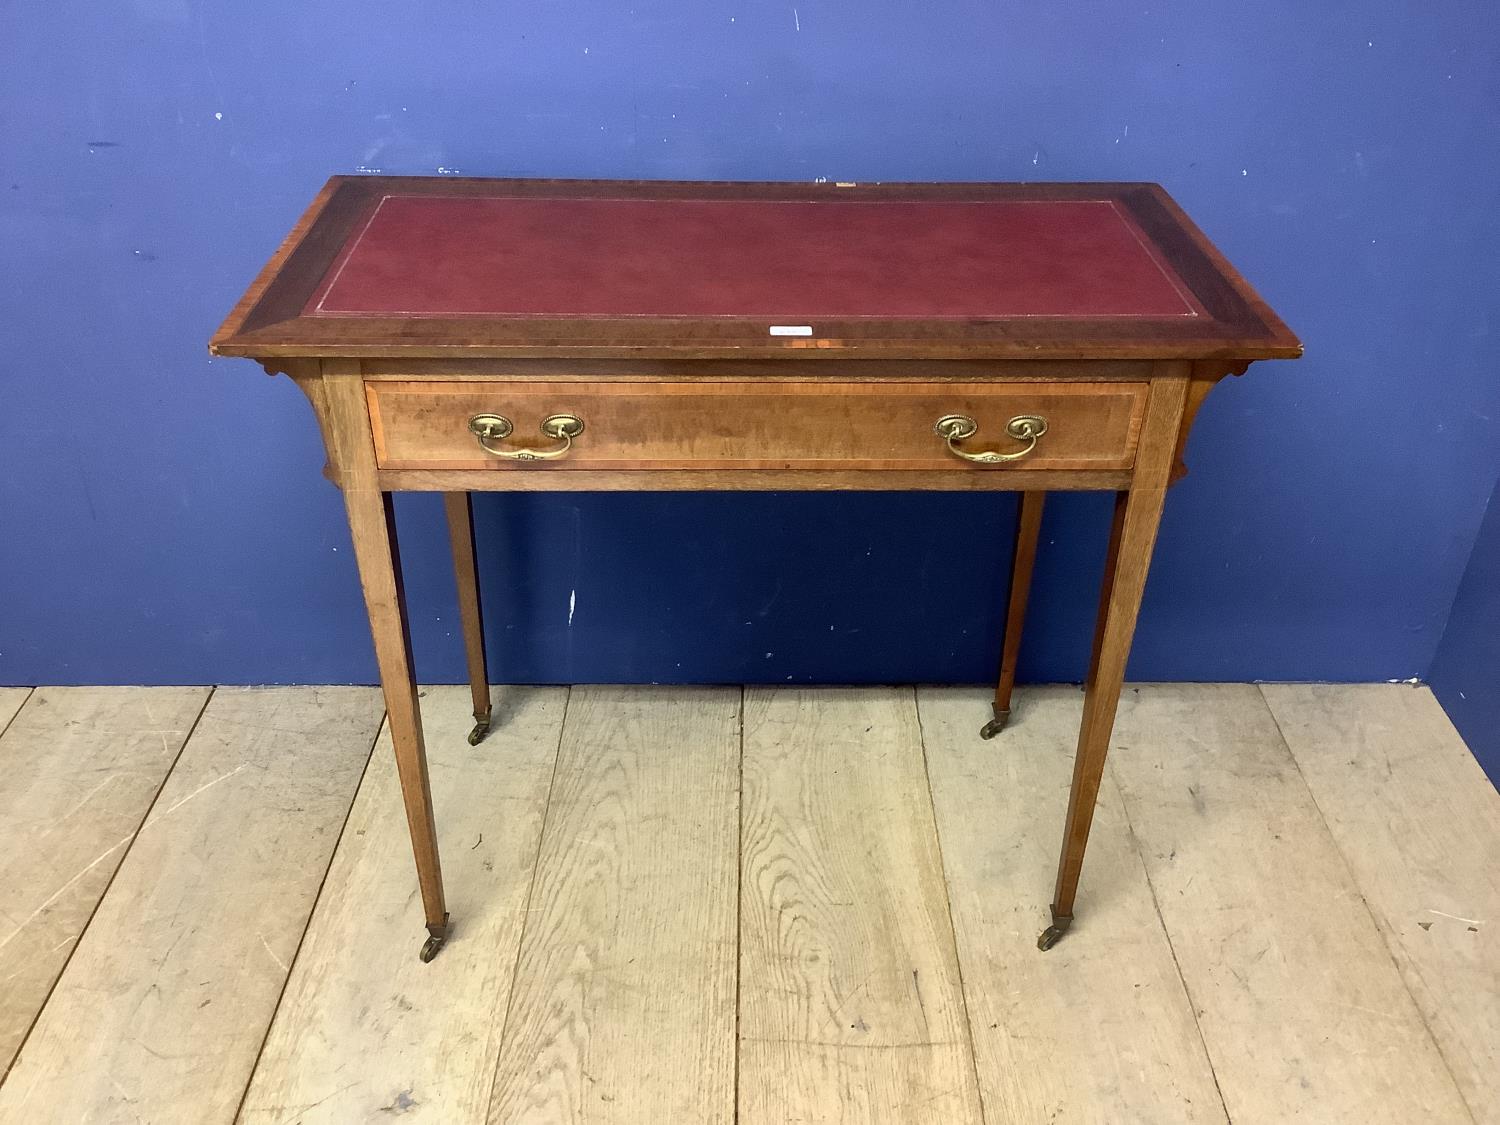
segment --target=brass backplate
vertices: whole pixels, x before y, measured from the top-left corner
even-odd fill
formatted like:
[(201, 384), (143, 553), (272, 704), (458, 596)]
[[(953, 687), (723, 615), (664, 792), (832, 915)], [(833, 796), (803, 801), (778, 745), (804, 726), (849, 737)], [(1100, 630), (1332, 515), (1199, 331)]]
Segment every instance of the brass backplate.
[(568, 414), (556, 414), (548, 417), (542, 421), (540, 428), (543, 433), (551, 438), (575, 437), (584, 430), (584, 423), (582, 419), (576, 416)]

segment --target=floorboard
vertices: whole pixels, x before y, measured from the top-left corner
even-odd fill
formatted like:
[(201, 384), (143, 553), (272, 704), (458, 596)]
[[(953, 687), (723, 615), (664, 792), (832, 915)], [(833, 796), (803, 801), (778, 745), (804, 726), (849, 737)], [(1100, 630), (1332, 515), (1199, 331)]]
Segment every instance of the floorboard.
[(124, 1121), (218, 1123), (233, 1119), (380, 723), (379, 693), (365, 687), (216, 690), (0, 1092), (0, 1121)]
[(31, 694), (33, 689), (25, 687), (0, 687), (0, 736)]
[(740, 1121), (745, 1125), (793, 1122), (891, 1122), (957, 1125), (982, 1119), (912, 689), (883, 688), (803, 690), (747, 688), (745, 704), (741, 906)]
[(1231, 1119), (1246, 1122), (1319, 1121), (1330, 1125), (1468, 1121), (1465, 1105), (1256, 686), (1180, 684), (1130, 688), (1124, 694), (1110, 761), (1118, 782)]
[(1126, 689), (1071, 933), (1046, 955), (1034, 948), (1050, 895), (1081, 699), (1075, 688), (1023, 689), (1009, 730), (991, 743), (977, 738), (987, 698), (976, 688), (746, 689), (676, 688), (498, 688), (496, 731), (471, 749), (466, 689), (426, 689), (426, 726), (454, 932), (438, 959), (419, 963), (420, 904), (386, 736), (365, 770), (383, 711), (375, 689), (0, 688), (0, 1044), (20, 1053), (0, 1088), (0, 1121), (253, 1122), (429, 1121), (606, 1125), (1045, 1122), (1491, 1122), (1500, 1106), (1500, 800), (1424, 687), (1169, 685)]
[(1264, 695), (1422, 1013), (1445, 1056), (1477, 1122), (1500, 1123), (1500, 853), (1500, 798), (1426, 686), (1377, 685), (1265, 685)]
[(725, 1125), (734, 1118), (735, 908), (740, 690), (574, 687), (569, 703), (488, 1118), (497, 1125), (562, 1122)]
[(9, 1068), (162, 785), (211, 691), (207, 688), (66, 688), (4, 689), (0, 699), (0, 831), (0, 1073)]
[(467, 745), (472, 706), (467, 686), (443, 686), (423, 690), (423, 721), (453, 934), (435, 961), (423, 965), (416, 956), (425, 931), (420, 899), (413, 895), (413, 864), (388, 730), (381, 735), (248, 1092), (240, 1119), (248, 1123), (377, 1121), (396, 1114), (405, 1122), (471, 1123), (484, 1121), (566, 703), (566, 687), (497, 689), (493, 728), (478, 748)]
[(917, 697), (986, 1116), (993, 1122), (1225, 1122), (1225, 1114), (1191, 1006), (1178, 973), (1117, 788), (1108, 777), (1101, 789), (1074, 926), (1065, 940), (1044, 954), (1036, 948), (1037, 936), (1050, 920), (1049, 907), (1082, 705), (1078, 688), (1020, 688), (1009, 727), (991, 742), (977, 734), (990, 715), (989, 699), (970, 688), (922, 688)]

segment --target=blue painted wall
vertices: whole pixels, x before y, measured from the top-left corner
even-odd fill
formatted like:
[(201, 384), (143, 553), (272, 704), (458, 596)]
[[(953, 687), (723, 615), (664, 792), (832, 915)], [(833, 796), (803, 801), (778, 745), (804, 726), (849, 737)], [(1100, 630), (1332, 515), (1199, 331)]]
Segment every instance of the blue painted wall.
[(1500, 786), (1500, 483), (1493, 493), (1429, 676), (1432, 688), (1474, 754), (1494, 782)]
[[(1500, 14), (1488, 0), (1442, 3), (1171, 0), (1131, 5), (685, 0), (523, 5), (154, 0), (83, 6), (12, 0), (0, 15), (0, 682), (370, 681), (373, 666), (338, 496), (317, 474), (323, 458), (309, 409), (293, 386), (243, 361), (209, 361), (204, 341), (327, 175), (334, 172), (777, 179), (1149, 179), (1164, 182), (1307, 341), (1304, 362), (1260, 365), (1209, 399), (1190, 449), (1191, 475), (1171, 497), (1131, 675), (1191, 679), (1407, 678), (1427, 671), (1497, 469), (1495, 343)], [(481, 497), (478, 514), (500, 680), (981, 680), (992, 673), (1013, 501), (1003, 496), (595, 496)], [(1108, 511), (1098, 497), (1059, 497), (1050, 508), (1023, 676), (1064, 680), (1081, 674)], [(418, 663), (431, 679), (462, 676), (438, 504), (420, 496), (401, 500)]]

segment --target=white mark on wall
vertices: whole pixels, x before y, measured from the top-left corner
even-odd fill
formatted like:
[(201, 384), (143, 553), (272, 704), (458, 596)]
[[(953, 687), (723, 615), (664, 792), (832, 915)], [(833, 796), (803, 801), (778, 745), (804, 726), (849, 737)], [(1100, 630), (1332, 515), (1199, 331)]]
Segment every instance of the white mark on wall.
[(223, 112), (215, 112), (214, 116), (217, 122), (223, 120)]
[(1129, 132), (1129, 125), (1127, 124), (1124, 128), (1122, 135), (1115, 139), (1114, 143), (1118, 145), (1124, 139), (1128, 138)]
[(800, 32), (800, 19), (798, 11), (796, 7), (793, 7), (794, 23), (794, 27), (795, 31)]
[(1242, 169), (1242, 177), (1248, 177), (1248, 169)]
[(356, 167), (356, 171), (360, 173), (379, 174), (384, 170), (378, 167), (371, 167), (361, 164)]
[(573, 624), (574, 616), (576, 609), (576, 588), (570, 591), (567, 621), (569, 628)]
[(456, 175), (460, 174), (460, 170), (456, 168), (445, 167), (440, 165), (435, 170), (438, 175)]

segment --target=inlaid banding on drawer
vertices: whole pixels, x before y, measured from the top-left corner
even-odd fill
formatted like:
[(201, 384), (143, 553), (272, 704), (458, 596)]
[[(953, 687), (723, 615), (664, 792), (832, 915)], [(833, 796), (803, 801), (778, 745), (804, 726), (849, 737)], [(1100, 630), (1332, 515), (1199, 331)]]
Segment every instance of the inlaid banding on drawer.
[[(378, 464), (385, 469), (489, 469), (515, 472), (621, 469), (941, 470), (1014, 473), (1037, 469), (1130, 469), (1148, 389), (1147, 383), (974, 383), (608, 382), (464, 381), (379, 379), (365, 383)], [(1012, 454), (1026, 447), (1006, 430), (1011, 420), (1027, 416), (1045, 419), (1045, 430), (1024, 458), (995, 465), (976, 464), (955, 454), (933, 426), (949, 414), (974, 420), (976, 430), (957, 444), (964, 452)], [(499, 452), (558, 450), (561, 440), (542, 431), (542, 422), (562, 414), (583, 420), (565, 455), (553, 460), (515, 460), (484, 450), (470, 420), (487, 414), (508, 420), (511, 431), (482, 443)], [(492, 436), (504, 427), (478, 426)]]

